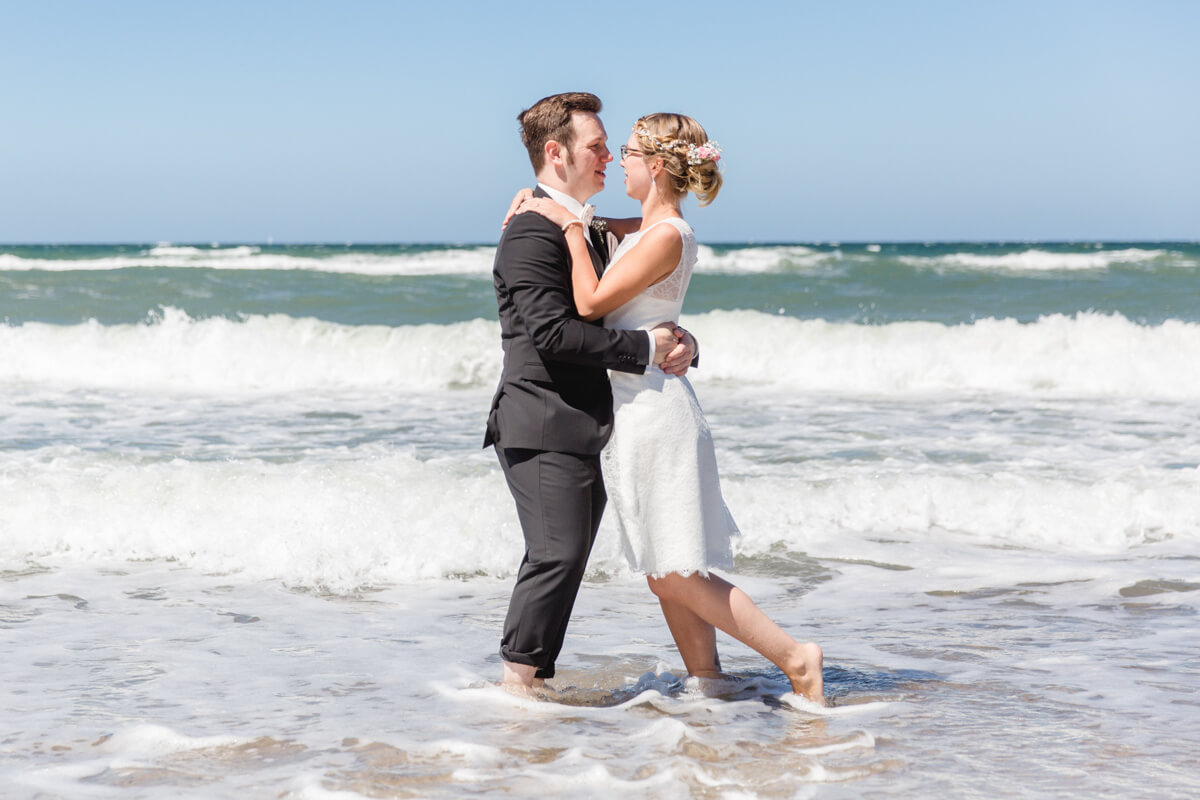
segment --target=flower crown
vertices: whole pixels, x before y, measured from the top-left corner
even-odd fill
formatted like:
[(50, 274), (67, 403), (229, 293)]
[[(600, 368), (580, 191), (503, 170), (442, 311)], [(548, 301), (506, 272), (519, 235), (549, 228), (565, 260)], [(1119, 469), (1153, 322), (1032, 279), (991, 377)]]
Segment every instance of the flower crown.
[(670, 150), (686, 146), (686, 157), (688, 165), (698, 165), (710, 159), (714, 164), (721, 160), (721, 149), (718, 142), (709, 140), (700, 145), (680, 139), (661, 139), (648, 131), (645, 127), (639, 126), (632, 129), (635, 134), (651, 142), (659, 150)]

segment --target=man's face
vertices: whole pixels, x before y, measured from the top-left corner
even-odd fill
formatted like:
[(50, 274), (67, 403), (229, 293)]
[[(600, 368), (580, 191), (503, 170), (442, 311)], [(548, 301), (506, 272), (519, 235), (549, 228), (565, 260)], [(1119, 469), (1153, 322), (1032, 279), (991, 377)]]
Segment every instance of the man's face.
[(567, 154), (565, 170), (566, 192), (582, 202), (604, 189), (606, 165), (612, 161), (613, 157), (606, 144), (607, 137), (606, 132), (598, 116), (590, 112), (573, 112), (572, 123), (574, 130), (574, 140)]

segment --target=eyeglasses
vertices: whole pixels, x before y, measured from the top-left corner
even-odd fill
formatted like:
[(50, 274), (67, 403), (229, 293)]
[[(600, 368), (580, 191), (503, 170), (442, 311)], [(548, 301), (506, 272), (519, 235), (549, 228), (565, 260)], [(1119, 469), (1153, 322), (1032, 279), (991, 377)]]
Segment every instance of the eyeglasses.
[(619, 149), (622, 161), (630, 155), (634, 155), (643, 156), (648, 155), (646, 152), (632, 149), (626, 145), (621, 145)]

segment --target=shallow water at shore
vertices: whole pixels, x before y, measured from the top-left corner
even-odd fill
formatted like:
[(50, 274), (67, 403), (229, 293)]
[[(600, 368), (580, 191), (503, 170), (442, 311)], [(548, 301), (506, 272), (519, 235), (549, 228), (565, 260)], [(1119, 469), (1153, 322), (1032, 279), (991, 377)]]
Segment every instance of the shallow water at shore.
[(491, 683), (499, 672), (494, 643), (510, 589), (507, 580), (425, 581), (338, 596), (211, 576), (161, 563), (115, 565), (108, 569), (51, 566), (5, 575), (0, 587), (1, 624), (14, 649), (2, 668), (1, 781), (31, 797), (300, 797), (450, 797), (482, 794), (603, 796), (618, 792), (657, 797), (1005, 797), (1062, 796), (1189, 797), (1199, 790), (1200, 651), (1193, 636), (1200, 586), (1178, 577), (1196, 568), (1193, 559), (1137, 560), (1118, 558), (1091, 562), (1092, 579), (1043, 580), (1055, 568), (1030, 566), (1030, 581), (997, 583), (935, 565), (811, 564), (789, 576), (742, 575), (738, 580), (785, 628), (825, 645), (828, 710), (790, 694), (784, 676), (749, 650), (721, 639), (729, 682), (686, 682), (650, 595), (637, 578), (591, 580), (583, 590), (555, 691), (547, 701), (516, 697)]

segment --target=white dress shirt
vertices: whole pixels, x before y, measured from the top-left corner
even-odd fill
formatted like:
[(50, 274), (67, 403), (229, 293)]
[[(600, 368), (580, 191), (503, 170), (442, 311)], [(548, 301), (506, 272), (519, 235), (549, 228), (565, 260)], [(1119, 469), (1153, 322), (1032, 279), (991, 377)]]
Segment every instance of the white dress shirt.
[[(585, 206), (573, 197), (561, 191), (538, 182), (539, 188), (546, 192), (550, 198), (561, 205), (574, 215), (582, 220)], [(647, 369), (653, 364), (656, 345), (654, 336), (650, 331), (646, 331), (648, 338), (648, 352)], [(585, 239), (589, 236), (588, 226), (585, 221)]]

